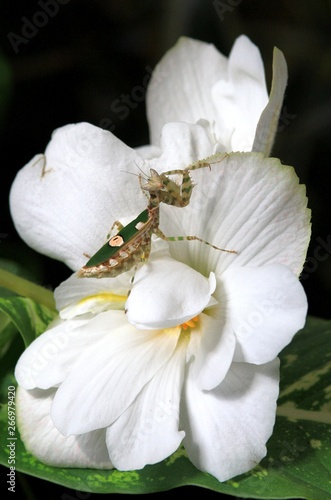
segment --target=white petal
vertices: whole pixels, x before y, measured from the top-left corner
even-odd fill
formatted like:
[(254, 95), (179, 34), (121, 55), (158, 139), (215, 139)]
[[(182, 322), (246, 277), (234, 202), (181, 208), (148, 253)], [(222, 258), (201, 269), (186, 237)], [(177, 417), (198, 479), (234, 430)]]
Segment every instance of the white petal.
[[(260, 52), (257, 46), (251, 42), (251, 41), (246, 35), (240, 35), (235, 41), (230, 53), (229, 60), (229, 72), (231, 80), (238, 76), (236, 73), (242, 72), (242, 78), (247, 78), (248, 76), (255, 81), (255, 84), (261, 88), (262, 96), (266, 94), (265, 87), (266, 87), (265, 80), (265, 75), (263, 63)], [(242, 82), (234, 82), (237, 84), (242, 84)]]
[(80, 353), (88, 339), (81, 334), (81, 327), (90, 321), (88, 318), (79, 318), (68, 322), (56, 319), (45, 333), (41, 335), (24, 351), (19, 359), (15, 369), (15, 376), (19, 384), (26, 389), (32, 389), (37, 387), (47, 389), (60, 383), (65, 377), (73, 362)]
[(186, 391), (186, 401), (182, 420), (186, 434), (184, 444), (190, 459), (197, 468), (211, 474), (221, 481), (225, 481), (254, 467), (266, 454), (266, 443), (271, 434), (274, 425), (278, 392), (278, 359), (265, 365), (257, 366), (241, 363), (233, 363), (227, 376), (217, 389), (209, 392), (199, 390), (189, 376)]
[(135, 161), (139, 163), (139, 158), (134, 150), (130, 149), (109, 132), (85, 123), (74, 125), (68, 125), (55, 131), (45, 153), (45, 157), (40, 155), (31, 160), (17, 175), (11, 188), (10, 199), (11, 212), (16, 227), (21, 237), (34, 249), (49, 256), (63, 261), (74, 270), (79, 269), (87, 260), (86, 254), (93, 255), (106, 240), (106, 236), (115, 220), (131, 219), (135, 217), (145, 208), (146, 200), (140, 189), (139, 182), (132, 182), (132, 177), (128, 172), (137, 172)]
[[(105, 278), (101, 279), (95, 278), (82, 279), (77, 277), (77, 273), (75, 273), (57, 287), (54, 292), (57, 308), (60, 312), (61, 318), (68, 319), (88, 313), (96, 314), (108, 310), (124, 310), (125, 303), (131, 287), (132, 279), (134, 272), (129, 271), (121, 274), (113, 278)], [(167, 242), (160, 239), (153, 239), (153, 243), (151, 251), (151, 258), (161, 258), (170, 256)]]
[(193, 125), (186, 123), (168, 123), (163, 127), (160, 141), (163, 154), (156, 159), (150, 165), (160, 172), (179, 168), (182, 169), (188, 167), (191, 163), (215, 153), (218, 149), (208, 121), (200, 120), (197, 124)]
[(77, 277), (77, 272), (57, 287), (54, 292), (57, 307), (60, 312), (60, 316), (64, 319), (69, 319), (73, 317), (91, 312), (91, 313), (96, 314), (105, 310), (116, 309), (120, 309), (124, 310), (124, 307), (130, 286), (130, 277), (128, 273), (124, 273), (115, 278), (111, 278), (97, 279), (98, 278), (81, 279)]
[(162, 59), (154, 70), (147, 92), (147, 113), (150, 127), (152, 144), (159, 144), (161, 131), (165, 123), (178, 122), (195, 123), (202, 118), (213, 121), (215, 117), (214, 104), (211, 99), (211, 87), (226, 73), (227, 59), (215, 49), (213, 45), (188, 38), (182, 36), (177, 43)]
[(147, 145), (136, 148), (135, 149), (135, 150), (142, 159), (147, 160), (159, 157), (160, 156), (162, 152), (158, 146), (152, 145)]
[(235, 42), (230, 55), (226, 78), (219, 80), (212, 90), (213, 101), (217, 104), (216, 133), (219, 140), (227, 146), (227, 151), (251, 151), (257, 124), (261, 114), (268, 101), (263, 62), (258, 48), (245, 36), (240, 36)]
[(275, 47), (273, 58), (273, 78), (269, 101), (262, 113), (256, 130), (252, 151), (261, 152), (266, 156), (270, 154), (278, 127), (278, 123), (284, 96), (287, 80), (287, 65), (283, 53)]
[(194, 331), (190, 334), (190, 341), (187, 352), (187, 359), (193, 356), (191, 368), (191, 375), (199, 389), (209, 390), (219, 385), (226, 375), (233, 359), (236, 343), (232, 325), (225, 325), (225, 315), (220, 319), (218, 319), (220, 306), (215, 306), (202, 312), (199, 317), (199, 323)]
[[(206, 119), (215, 126), (216, 142), (222, 143), (227, 151), (240, 150), (251, 150), (258, 121), (261, 113), (268, 101), (263, 64), (259, 50), (246, 36), (239, 36), (235, 43), (228, 59), (218, 52), (213, 45), (182, 37), (174, 48), (169, 51), (155, 68), (147, 93), (147, 110), (151, 133), (151, 142), (159, 145), (162, 126), (170, 122), (180, 122), (195, 123), (202, 119)], [(213, 152), (209, 150), (207, 157)]]
[(126, 314), (129, 321), (137, 327), (150, 329), (159, 328), (168, 328), (179, 325), (196, 316), (208, 305), (216, 285), (215, 276), (211, 273), (210, 279), (206, 278), (188, 266), (169, 258), (152, 259), (136, 273), (133, 287), (126, 304)]
[(166, 334), (162, 331), (138, 331), (124, 320), (121, 326), (116, 324), (116, 317), (125, 316), (118, 311), (112, 311), (107, 313), (101, 313), (82, 329), (90, 333), (90, 344), (85, 346), (84, 350), (77, 360), (73, 361), (70, 371), (56, 393), (51, 413), (54, 424), (65, 435), (86, 433), (99, 428), (106, 427), (116, 420), (129, 406), (144, 386), (167, 361), (176, 347), (180, 329), (175, 329)]
[(310, 212), (307, 208), (307, 200), (304, 186), (299, 184), (299, 180), (292, 167), (283, 165), (275, 158), (264, 158), (262, 154), (252, 153), (233, 153), (217, 163), (211, 163), (211, 170), (204, 168), (191, 172), (195, 187), (188, 207), (180, 209), (162, 204), (160, 229), (168, 236), (180, 236), (195, 235), (223, 249), (236, 250), (238, 255), (219, 251), (198, 242), (169, 242), (169, 248), (172, 256), (178, 260), (187, 262), (206, 276), (211, 270), (220, 276), (228, 266), (243, 266), (248, 265), (259, 266), (269, 263), (280, 263), (286, 265), (298, 276), (301, 272), (305, 259), (310, 236)]
[(186, 342), (180, 342), (172, 356), (146, 385), (136, 399), (130, 406), (107, 430), (107, 443), (111, 460), (115, 467), (120, 470), (134, 470), (143, 468), (145, 465), (160, 462), (177, 450), (185, 434), (183, 431), (179, 431), (179, 404), (185, 366)]
[(20, 386), (17, 391), (17, 396), (16, 403), (19, 432), (27, 450), (43, 463), (57, 467), (69, 467), (111, 469), (112, 465), (110, 461), (105, 441), (106, 437), (106, 432), (104, 429), (98, 430), (79, 436), (64, 437), (55, 427), (51, 419), (50, 414), (51, 407), (55, 390), (43, 391), (40, 390), (26, 391)]
[(217, 298), (223, 305), (227, 318), (236, 336), (237, 342), (235, 356), (235, 361), (245, 361), (260, 364), (273, 360), (285, 346), (290, 342), (297, 331), (304, 327), (307, 311), (307, 300), (302, 286), (294, 274), (283, 265), (274, 264), (261, 267), (249, 267), (229, 269), (221, 276), (221, 291)]

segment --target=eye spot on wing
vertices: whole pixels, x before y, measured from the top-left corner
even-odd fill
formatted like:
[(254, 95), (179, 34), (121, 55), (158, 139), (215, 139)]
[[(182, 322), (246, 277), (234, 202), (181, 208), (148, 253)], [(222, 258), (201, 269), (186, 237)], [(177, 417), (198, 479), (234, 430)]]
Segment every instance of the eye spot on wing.
[(138, 222), (135, 227), (138, 231), (142, 229), (145, 225), (145, 223), (143, 222)]
[(119, 235), (115, 235), (108, 241), (109, 246), (114, 247), (119, 247), (123, 245), (124, 241), (124, 239)]

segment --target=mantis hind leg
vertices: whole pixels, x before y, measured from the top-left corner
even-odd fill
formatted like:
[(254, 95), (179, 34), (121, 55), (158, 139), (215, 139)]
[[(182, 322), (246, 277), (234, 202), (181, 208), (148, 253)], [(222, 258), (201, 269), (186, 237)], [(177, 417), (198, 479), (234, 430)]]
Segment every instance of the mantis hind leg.
[(116, 220), (111, 227), (107, 235), (107, 240), (109, 240), (111, 235), (115, 232), (113, 231), (116, 230), (116, 234), (121, 231), (124, 227), (122, 223), (121, 222)]
[(196, 236), (167, 236), (160, 230), (158, 228), (156, 232), (155, 230), (155, 234), (161, 238), (166, 241), (174, 242), (181, 241), (198, 241), (211, 247), (215, 249), (216, 250), (229, 253), (237, 254), (239, 253), (235, 250), (224, 249), (216, 246), (207, 241), (200, 238)]

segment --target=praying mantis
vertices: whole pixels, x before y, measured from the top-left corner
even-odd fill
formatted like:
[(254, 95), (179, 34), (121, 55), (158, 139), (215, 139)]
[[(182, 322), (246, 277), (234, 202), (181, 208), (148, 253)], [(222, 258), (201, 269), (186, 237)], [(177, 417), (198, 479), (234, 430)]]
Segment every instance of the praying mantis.
[[(160, 203), (183, 208), (189, 204), (194, 186), (189, 171), (201, 168), (208, 167), (213, 163), (219, 162), (227, 156), (226, 154), (218, 154), (211, 157), (195, 162), (183, 170), (178, 169), (166, 171), (160, 174), (155, 169), (150, 169), (150, 177), (145, 178), (146, 184), (142, 184), (143, 176), (139, 175), (140, 188), (149, 195), (148, 206), (137, 217), (124, 227), (117, 221), (113, 224), (113, 228), (117, 226), (118, 232), (107, 241), (88, 261), (78, 272), (78, 277), (108, 278), (117, 276), (131, 269), (139, 263), (147, 261), (150, 256), (152, 235), (154, 234), (164, 240), (169, 241), (198, 241), (220, 251), (236, 254), (235, 250), (222, 249), (196, 236), (166, 236), (159, 228), (159, 209)], [(182, 178), (182, 182), (178, 183), (168, 177), (179, 174)]]

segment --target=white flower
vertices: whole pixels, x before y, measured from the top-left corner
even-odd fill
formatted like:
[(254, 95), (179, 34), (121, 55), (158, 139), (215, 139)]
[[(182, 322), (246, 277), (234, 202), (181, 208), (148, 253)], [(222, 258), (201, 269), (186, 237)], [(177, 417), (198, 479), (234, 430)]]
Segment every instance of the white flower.
[[(222, 151), (254, 151), (269, 155), (275, 136), (287, 80), (287, 68), (283, 54), (278, 49), (274, 49), (273, 78), (269, 101), (266, 87), (262, 60), (258, 48), (245, 36), (239, 36), (228, 59), (218, 52), (213, 45), (183, 37), (157, 66), (150, 82), (147, 94), (147, 113), (150, 125), (151, 145), (134, 150), (127, 147), (113, 135), (85, 124), (75, 127), (71, 125), (54, 132), (54, 140), (49, 143), (44, 156), (38, 155), (19, 173), (11, 191), (11, 211), (18, 233), (32, 248), (53, 258), (63, 261), (74, 270), (84, 264), (82, 246), (85, 241), (91, 254), (100, 247), (114, 220), (128, 221), (143, 210), (146, 204), (137, 183), (132, 183), (131, 175), (121, 176), (123, 170), (137, 174), (137, 164), (143, 166), (142, 159), (160, 159), (160, 170), (170, 170), (176, 165), (183, 169), (192, 162)], [(96, 195), (105, 201), (92, 210), (90, 206)], [(193, 134), (190, 124), (198, 123)], [(62, 209), (64, 201), (68, 211)], [(57, 169), (56, 180), (52, 174)], [(36, 217), (38, 224), (32, 223)], [(69, 179), (69, 173), (75, 174)]]
[(277, 129), (287, 78), (287, 66), (282, 52), (275, 47), (273, 61), (273, 78), (269, 101), (266, 85), (263, 64), (259, 50), (246, 36), (242, 35), (235, 42), (228, 59), (218, 52), (215, 47), (211, 44), (183, 37), (178, 42), (164, 57), (156, 67), (148, 89), (147, 98), (147, 111), (151, 132), (151, 144), (159, 145), (163, 126), (170, 122), (180, 122), (195, 123), (202, 119), (207, 119), (212, 125), (212, 129), (221, 151), (259, 151), (269, 156)]
[(114, 220), (127, 224), (146, 208), (146, 199), (133, 173), (179, 169), (220, 151), (243, 150), (255, 153), (230, 153), (224, 160), (191, 173), (196, 185), (188, 208), (160, 205), (160, 229), (168, 236), (197, 236), (219, 247), (236, 250), (238, 254), (223, 253), (197, 241), (164, 242), (153, 238), (151, 258), (137, 270), (131, 286), (131, 271), (110, 279), (78, 279), (75, 274), (54, 291), (60, 318), (23, 353), (17, 365), (19, 429), (27, 448), (43, 462), (57, 466), (135, 469), (164, 460), (183, 443), (192, 463), (223, 481), (252, 468), (266, 453), (266, 443), (274, 424), (279, 377), (277, 355), (303, 325), (307, 309), (306, 298), (298, 279), (308, 246), (310, 227), (304, 187), (300, 185), (293, 170), (274, 159), (265, 159), (272, 146), (286, 82), (286, 64), (280, 51), (275, 51), (272, 90), (268, 101), (261, 58), (256, 47), (245, 37), (238, 38), (228, 61), (209, 45), (184, 38), (161, 62), (149, 86), (147, 103), (152, 145), (134, 151), (109, 133), (87, 124), (69, 125), (55, 131), (44, 155), (37, 156), (18, 173), (10, 194), (11, 211), (18, 232), (31, 247), (66, 264), (76, 272), (104, 242)]
[[(22, 355), (17, 366), (19, 427), (26, 447), (42, 461), (58, 466), (138, 469), (167, 458), (182, 442), (192, 463), (223, 481), (252, 468), (266, 453), (266, 442), (273, 429), (278, 391), (278, 353), (304, 324), (307, 307), (305, 295), (297, 277), (301, 271), (309, 239), (309, 212), (306, 208), (305, 192), (292, 168), (256, 153), (234, 153), (210, 167), (192, 171), (195, 186), (189, 207), (177, 208), (162, 204), (160, 228), (167, 235), (195, 235), (217, 246), (238, 251), (237, 255), (218, 251), (200, 242), (165, 242), (153, 240), (150, 260), (138, 269), (129, 297), (131, 272), (112, 279), (78, 279), (75, 274), (58, 288), (55, 295), (61, 318), (33, 343)], [(198, 158), (209, 156), (216, 146), (207, 123), (196, 124), (172, 123), (163, 128), (159, 156), (143, 163), (138, 153), (127, 147), (109, 133), (86, 124), (66, 126), (56, 131), (46, 151), (46, 164), (32, 160), (18, 175), (11, 192), (11, 208), (16, 225), (27, 242), (43, 252), (64, 261), (76, 271), (86, 262), (86, 254), (91, 254), (102, 245), (114, 219), (126, 223), (146, 207), (146, 200), (137, 179), (127, 172), (137, 172), (137, 164), (147, 172), (151, 167), (160, 172), (174, 168), (183, 168)]]

